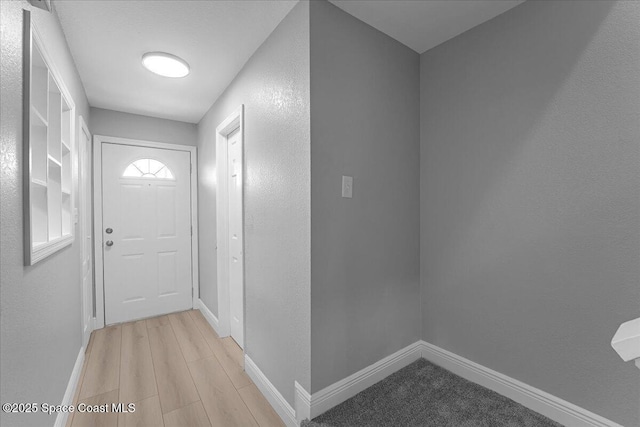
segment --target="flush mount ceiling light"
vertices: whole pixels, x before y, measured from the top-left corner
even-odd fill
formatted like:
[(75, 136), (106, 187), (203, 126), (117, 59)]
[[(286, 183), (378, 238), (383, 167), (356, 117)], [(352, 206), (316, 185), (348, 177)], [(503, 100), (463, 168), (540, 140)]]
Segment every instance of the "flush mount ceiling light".
[(189, 74), (190, 70), (189, 66), (186, 61), (172, 54), (161, 52), (151, 52), (143, 54), (142, 63), (145, 68), (154, 73), (162, 76), (176, 78), (184, 77)]

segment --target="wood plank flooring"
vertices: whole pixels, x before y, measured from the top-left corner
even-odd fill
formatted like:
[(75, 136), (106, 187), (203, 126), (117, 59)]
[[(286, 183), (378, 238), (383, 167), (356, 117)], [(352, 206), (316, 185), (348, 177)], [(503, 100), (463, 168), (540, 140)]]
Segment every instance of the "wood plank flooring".
[(104, 328), (93, 332), (88, 346), (78, 388), (74, 400), (74, 404), (100, 405), (116, 403), (135, 403), (136, 410), (132, 413), (71, 413), (66, 427), (98, 426), (113, 427), (146, 426), (159, 427), (217, 426), (280, 427), (285, 425), (244, 371), (242, 351), (231, 338), (220, 339), (198, 309)]

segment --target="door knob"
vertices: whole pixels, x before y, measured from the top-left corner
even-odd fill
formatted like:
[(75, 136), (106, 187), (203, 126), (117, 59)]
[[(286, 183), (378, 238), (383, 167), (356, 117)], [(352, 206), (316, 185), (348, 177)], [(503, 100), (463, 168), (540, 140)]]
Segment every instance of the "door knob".
[(107, 241), (106, 242), (106, 246), (110, 247), (113, 246), (114, 242), (113, 244), (113, 241), (109, 240)]
[(114, 231), (113, 230), (112, 228), (108, 228), (104, 231), (108, 234), (110, 234)]

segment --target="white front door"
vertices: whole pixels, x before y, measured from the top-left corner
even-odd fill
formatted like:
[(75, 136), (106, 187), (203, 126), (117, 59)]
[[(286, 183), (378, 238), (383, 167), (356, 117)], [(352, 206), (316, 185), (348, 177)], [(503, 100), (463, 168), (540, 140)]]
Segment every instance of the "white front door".
[(81, 120), (79, 136), (79, 196), (80, 218), (80, 229), (82, 276), (82, 310), (83, 346), (85, 349), (88, 343), (92, 327), (93, 309), (93, 280), (92, 257), (92, 215), (91, 184), (91, 137), (87, 128), (83, 120)]
[(229, 230), (228, 234), (229, 240), (228, 244), (229, 250), (229, 276), (230, 316), (231, 320), (230, 329), (231, 337), (244, 349), (243, 340), (243, 219), (242, 215), (243, 209), (242, 191), (243, 175), (242, 149), (240, 141), (240, 133), (237, 129), (227, 136), (228, 152), (228, 165), (227, 169), (228, 177), (228, 186)]
[(191, 156), (189, 152), (165, 149), (102, 143), (102, 183), (103, 235), (105, 323), (110, 324), (128, 321), (192, 308), (190, 180)]

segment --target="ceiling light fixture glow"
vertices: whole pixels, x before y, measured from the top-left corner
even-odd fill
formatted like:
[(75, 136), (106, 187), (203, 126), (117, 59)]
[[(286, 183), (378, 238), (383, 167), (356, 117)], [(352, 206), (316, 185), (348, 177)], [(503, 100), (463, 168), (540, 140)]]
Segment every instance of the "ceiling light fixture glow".
[(182, 59), (172, 54), (161, 52), (150, 52), (144, 54), (142, 58), (142, 65), (148, 70), (156, 74), (167, 77), (177, 78), (184, 77), (189, 74), (190, 70), (188, 63)]

